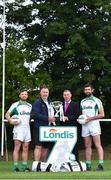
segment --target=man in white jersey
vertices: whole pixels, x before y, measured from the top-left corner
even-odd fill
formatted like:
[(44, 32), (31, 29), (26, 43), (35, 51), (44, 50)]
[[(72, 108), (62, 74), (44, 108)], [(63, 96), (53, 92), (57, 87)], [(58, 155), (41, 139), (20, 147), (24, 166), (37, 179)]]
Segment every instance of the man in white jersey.
[[(26, 102), (28, 97), (28, 92), (26, 90), (22, 90), (19, 95), (20, 99), (20, 100), (12, 104), (8, 111), (7, 112), (5, 116), (7, 120), (8, 120), (11, 125), (14, 125), (13, 131), (14, 149), (13, 153), (14, 169), (15, 172), (19, 172), (18, 164), (19, 154), (21, 146), (22, 146), (22, 171), (29, 171), (31, 170), (27, 167), (28, 153), (29, 144), (31, 140), (30, 125), (29, 126), (30, 117), (30, 113), (32, 108), (31, 104), (30, 104)], [(21, 121), (16, 121), (12, 118), (15, 116), (17, 116), (15, 117)]]
[(84, 93), (86, 96), (86, 98), (81, 101), (82, 114), (85, 115), (87, 115), (86, 123), (83, 125), (82, 126), (82, 136), (84, 140), (85, 148), (85, 156), (86, 160), (87, 170), (91, 170), (91, 163), (92, 147), (91, 149), (92, 143), (92, 139), (93, 141), (95, 146), (99, 157), (99, 164), (97, 168), (97, 170), (104, 170), (103, 165), (103, 149), (101, 145), (101, 141), (100, 137), (101, 131), (99, 120), (100, 119), (104, 117), (104, 111), (102, 103), (99, 99), (94, 96), (93, 95), (93, 88), (91, 84), (86, 84), (84, 87)]

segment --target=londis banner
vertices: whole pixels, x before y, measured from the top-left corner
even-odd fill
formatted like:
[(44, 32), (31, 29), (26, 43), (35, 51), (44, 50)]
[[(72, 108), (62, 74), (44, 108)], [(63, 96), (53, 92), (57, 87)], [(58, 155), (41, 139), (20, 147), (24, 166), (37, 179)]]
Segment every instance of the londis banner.
[(60, 127), (48, 126), (50, 127), (40, 127), (40, 141), (53, 142), (55, 142), (55, 144), (50, 154), (47, 162), (50, 163), (59, 163), (66, 162), (70, 160), (74, 160), (75, 158), (75, 157), (71, 152), (75, 145), (77, 141), (77, 128), (75, 127), (67, 127), (69, 126), (63, 127), (58, 126)]

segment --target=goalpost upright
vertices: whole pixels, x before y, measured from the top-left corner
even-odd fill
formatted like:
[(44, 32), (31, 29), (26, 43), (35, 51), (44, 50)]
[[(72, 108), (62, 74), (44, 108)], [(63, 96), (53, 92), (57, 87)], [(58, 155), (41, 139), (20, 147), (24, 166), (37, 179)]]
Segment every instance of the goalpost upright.
[(3, 0), (3, 16), (2, 20), (3, 18), (2, 22), (3, 36), (3, 41), (2, 45), (3, 51), (3, 64), (2, 79), (2, 124), (1, 139), (1, 156), (5, 155), (4, 154), (4, 140), (5, 128), (4, 115), (5, 111), (4, 113), (5, 109), (5, 43), (6, 45), (5, 40), (5, 18), (6, 20), (5, 15), (5, 0)]

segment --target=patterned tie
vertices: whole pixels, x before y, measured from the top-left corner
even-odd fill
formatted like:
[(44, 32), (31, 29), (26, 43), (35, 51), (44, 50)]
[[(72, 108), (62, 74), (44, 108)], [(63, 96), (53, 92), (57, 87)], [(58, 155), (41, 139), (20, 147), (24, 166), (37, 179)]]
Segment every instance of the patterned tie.
[(65, 112), (66, 112), (69, 104), (67, 101), (65, 104)]

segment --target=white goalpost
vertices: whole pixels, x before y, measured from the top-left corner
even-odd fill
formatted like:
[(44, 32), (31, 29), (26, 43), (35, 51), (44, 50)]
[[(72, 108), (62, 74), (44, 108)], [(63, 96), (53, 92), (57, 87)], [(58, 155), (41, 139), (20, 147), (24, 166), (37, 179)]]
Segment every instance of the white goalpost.
[(3, 15), (2, 22), (3, 36), (3, 43), (1, 44), (3, 51), (3, 69), (2, 74), (3, 72), (2, 77), (2, 124), (1, 139), (1, 156), (5, 155), (4, 154), (4, 142), (5, 128), (4, 118), (5, 104), (5, 43), (6, 45), (5, 40), (5, 18), (6, 20), (5, 15), (5, 0), (3, 0)]

